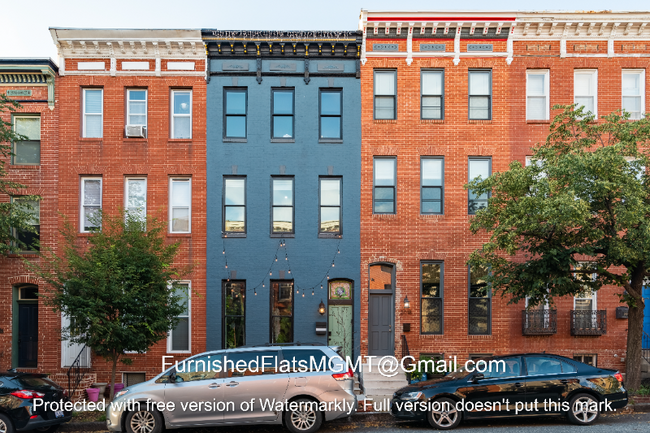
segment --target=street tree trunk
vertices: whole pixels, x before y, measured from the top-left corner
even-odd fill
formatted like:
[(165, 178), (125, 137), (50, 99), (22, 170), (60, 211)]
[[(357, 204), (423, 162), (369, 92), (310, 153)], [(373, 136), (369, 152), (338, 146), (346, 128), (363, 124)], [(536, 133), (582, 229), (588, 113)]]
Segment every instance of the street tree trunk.
[(641, 383), (642, 347), (644, 304), (642, 293), (645, 276), (645, 265), (644, 263), (631, 271), (631, 280), (627, 290), (627, 295), (631, 298), (628, 302), (629, 307), (628, 316), (627, 350), (626, 357), (626, 375), (625, 386), (630, 390), (639, 390)]
[(114, 355), (112, 359), (111, 384), (110, 382), (109, 400), (111, 401), (113, 400), (115, 388), (115, 384), (116, 368), (119, 356), (120, 355)]

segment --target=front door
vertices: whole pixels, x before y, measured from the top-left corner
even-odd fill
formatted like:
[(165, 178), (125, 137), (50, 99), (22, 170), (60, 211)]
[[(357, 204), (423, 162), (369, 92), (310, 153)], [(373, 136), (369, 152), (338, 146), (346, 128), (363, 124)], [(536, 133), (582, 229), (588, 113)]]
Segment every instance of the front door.
[(19, 304), (18, 309), (19, 318), (18, 337), (18, 357), (19, 367), (26, 368), (37, 368), (38, 340), (38, 303), (29, 303), (27, 304)]
[(369, 346), (368, 351), (370, 355), (377, 356), (394, 355), (394, 333), (393, 326), (394, 322), (393, 315), (393, 294), (377, 294), (371, 293), (369, 296), (369, 324), (368, 328)]
[(328, 315), (328, 346), (341, 346), (341, 353), (343, 357), (347, 356), (352, 357), (352, 305), (330, 305)]

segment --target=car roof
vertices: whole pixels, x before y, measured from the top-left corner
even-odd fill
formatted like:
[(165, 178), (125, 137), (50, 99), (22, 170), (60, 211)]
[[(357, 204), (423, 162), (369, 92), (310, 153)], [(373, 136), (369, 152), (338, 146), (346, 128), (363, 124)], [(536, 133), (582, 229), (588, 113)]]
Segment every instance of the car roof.
[(10, 378), (17, 377), (25, 376), (36, 377), (46, 377), (46, 375), (38, 373), (21, 372), (13, 371), (8, 371), (6, 372), (0, 372), (0, 377), (12, 377)]

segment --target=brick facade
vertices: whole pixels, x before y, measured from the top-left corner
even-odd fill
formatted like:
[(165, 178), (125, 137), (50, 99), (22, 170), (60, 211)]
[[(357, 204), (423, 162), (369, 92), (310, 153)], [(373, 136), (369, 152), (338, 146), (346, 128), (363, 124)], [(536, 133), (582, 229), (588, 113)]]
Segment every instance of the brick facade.
[[(487, 335), (468, 335), (468, 255), (487, 239), (485, 234), (473, 235), (469, 232), (468, 193), (462, 186), (468, 182), (468, 158), (491, 156), (492, 172), (506, 170), (513, 159), (524, 163), (534, 144), (544, 141), (551, 121), (526, 121), (526, 70), (533, 69), (550, 69), (550, 105), (573, 103), (574, 69), (598, 69), (598, 115), (621, 109), (621, 69), (647, 69), (649, 58), (618, 55), (594, 57), (589, 47), (608, 53), (607, 41), (559, 41), (563, 30), (575, 38), (576, 28), (564, 30), (565, 22), (560, 23), (554, 38), (548, 34), (551, 24), (537, 37), (538, 24), (514, 23), (515, 17), (493, 17), (484, 34), (484, 23), (472, 24), (476, 17), (457, 18), (449, 35), (443, 33), (445, 18), (426, 18), (434, 14), (421, 13), (421, 17), (401, 18), (399, 13), (363, 12), (360, 26), (365, 29), (365, 46), (370, 47), (379, 42), (398, 44), (398, 52), (362, 51), (361, 83), (362, 107), (361, 249), (361, 312), (362, 354), (373, 353), (369, 343), (369, 288), (374, 289), (368, 270), (372, 263), (395, 264), (394, 306), (394, 350), (400, 356), (402, 335), (406, 336), (411, 355), (440, 354), (466, 359), (472, 355), (546, 351), (570, 357), (582, 354), (596, 354), (599, 366), (624, 369), (627, 321), (615, 318), (615, 308), (620, 305), (616, 288), (606, 287), (597, 294), (597, 310), (607, 310), (607, 332), (599, 337), (573, 337), (570, 331), (570, 310), (574, 309), (573, 298), (557, 299), (557, 334), (545, 336), (522, 336), (522, 304), (508, 305), (508, 300), (496, 296), (491, 299), (491, 332)], [(439, 335), (421, 335), (420, 330), (420, 264), (424, 260), (444, 263), (443, 293), (444, 315), (443, 333)], [(444, 156), (444, 215), (421, 215), (420, 210), (420, 161), (423, 156)], [(391, 156), (397, 159), (396, 214), (373, 214), (373, 158), (377, 156)], [(468, 73), (470, 69), (490, 70), (492, 74), (492, 120), (468, 120)], [(420, 120), (420, 73), (427, 69), (444, 70), (444, 120)], [(374, 71), (382, 69), (397, 71), (396, 120), (375, 120), (373, 107)], [(482, 54), (467, 52), (468, 43), (492, 45), (493, 52)], [(419, 52), (420, 44), (445, 44), (445, 52)], [(604, 17), (610, 22), (607, 36), (612, 30), (612, 17)], [(411, 308), (404, 308), (403, 301), (407, 296)], [(472, 26), (477, 26), (474, 36), (468, 33)], [(410, 324), (410, 331), (402, 332), (404, 324)], [(571, 55), (575, 45), (580, 54)], [(632, 42), (623, 42), (628, 51)], [(646, 72), (645, 89), (650, 85)], [(531, 41), (522, 34), (524, 27)], [(500, 37), (495, 29), (502, 26)]]

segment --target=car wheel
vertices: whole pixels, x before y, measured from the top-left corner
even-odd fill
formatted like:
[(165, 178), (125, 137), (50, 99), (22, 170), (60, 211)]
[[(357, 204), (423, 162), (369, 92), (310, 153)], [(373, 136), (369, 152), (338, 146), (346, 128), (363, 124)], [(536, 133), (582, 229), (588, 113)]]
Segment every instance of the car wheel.
[(320, 427), (323, 421), (323, 415), (318, 409), (318, 405), (315, 401), (303, 398), (304, 399), (298, 399), (292, 402), (293, 404), (297, 405), (297, 409), (284, 412), (284, 420), (286, 428), (292, 433), (312, 433), (317, 431)]
[(130, 412), (127, 416), (126, 421), (126, 431), (129, 433), (161, 433), (163, 430), (163, 419), (160, 413), (156, 411), (141, 410), (139, 411)]
[(427, 416), (428, 422), (433, 428), (443, 430), (452, 429), (458, 426), (462, 419), (462, 413), (456, 409), (456, 402), (449, 398), (441, 398), (431, 403), (431, 410), (428, 411)]
[(11, 421), (6, 415), (2, 414), (0, 414), (0, 433), (14, 433), (14, 430), (13, 425)]
[(60, 426), (60, 424), (56, 425), (54, 425), (46, 427), (38, 428), (33, 431), (44, 433), (53, 433), (59, 430)]
[(570, 409), (567, 415), (570, 422), (574, 424), (583, 425), (589, 425), (595, 422), (598, 418), (600, 414), (598, 401), (593, 395), (583, 393), (582, 394), (578, 394), (573, 397), (570, 402)]

